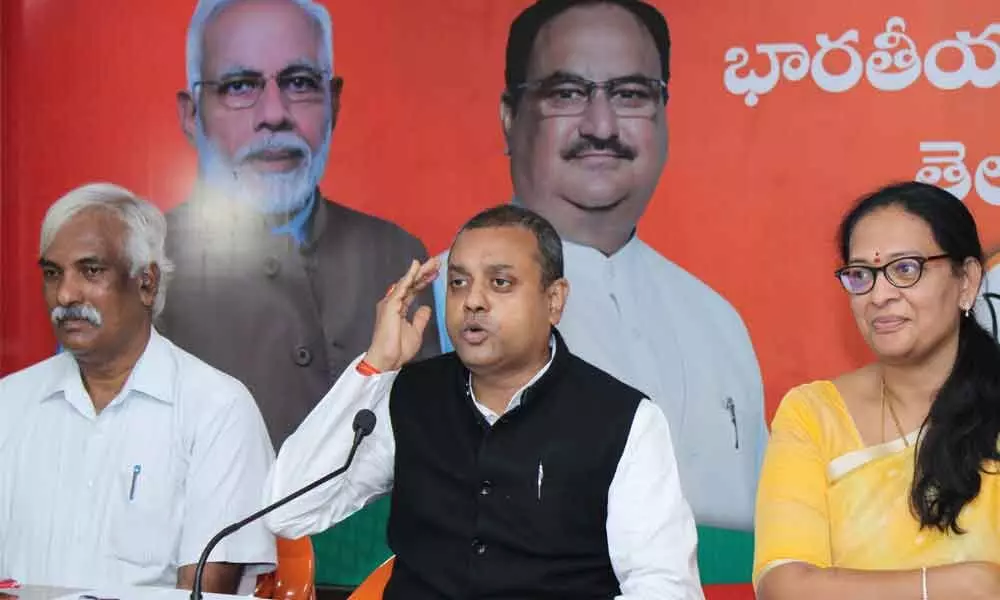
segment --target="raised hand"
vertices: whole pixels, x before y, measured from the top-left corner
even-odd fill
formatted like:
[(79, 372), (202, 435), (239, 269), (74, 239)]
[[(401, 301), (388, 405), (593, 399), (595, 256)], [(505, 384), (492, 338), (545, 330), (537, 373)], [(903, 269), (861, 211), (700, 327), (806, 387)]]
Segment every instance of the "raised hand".
[(439, 259), (435, 257), (422, 264), (414, 260), (406, 274), (391, 287), (385, 297), (377, 303), (375, 327), (371, 343), (364, 360), (380, 371), (390, 371), (398, 369), (416, 355), (420, 348), (424, 331), (432, 314), (432, 309), (427, 306), (420, 306), (415, 312), (411, 322), (407, 317), (411, 304), (418, 294), (434, 281), (438, 274), (440, 266)]

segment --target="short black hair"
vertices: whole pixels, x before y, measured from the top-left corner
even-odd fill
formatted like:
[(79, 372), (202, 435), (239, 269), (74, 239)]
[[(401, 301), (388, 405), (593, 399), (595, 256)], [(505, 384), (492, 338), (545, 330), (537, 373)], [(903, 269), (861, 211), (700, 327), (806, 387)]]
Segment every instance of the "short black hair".
[(506, 96), (514, 105), (518, 96), (516, 87), (526, 82), (528, 65), (537, 36), (542, 28), (560, 14), (574, 7), (599, 4), (608, 4), (618, 6), (630, 12), (647, 28), (653, 39), (660, 57), (662, 80), (668, 84), (670, 77), (670, 36), (667, 22), (663, 14), (655, 7), (641, 0), (538, 0), (518, 15), (512, 23), (510, 28), (506, 50), (505, 80)]
[(473, 217), (460, 228), (459, 234), (470, 230), (499, 227), (521, 227), (531, 232), (536, 237), (539, 264), (541, 268), (543, 288), (548, 288), (551, 284), (564, 276), (564, 264), (561, 238), (550, 222), (540, 215), (526, 208), (511, 204), (504, 204), (484, 210)]

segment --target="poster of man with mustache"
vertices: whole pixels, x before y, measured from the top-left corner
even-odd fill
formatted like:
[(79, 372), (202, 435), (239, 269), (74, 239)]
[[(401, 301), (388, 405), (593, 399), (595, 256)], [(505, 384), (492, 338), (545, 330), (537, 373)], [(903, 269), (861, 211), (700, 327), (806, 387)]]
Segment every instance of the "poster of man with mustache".
[[(316, 3), (203, 0), (196, 7), (187, 32), (187, 86), (177, 93), (177, 110), (183, 132), (198, 154), (198, 179), (188, 199), (168, 213), (168, 253), (179, 265), (171, 300), (158, 324), (178, 345), (244, 382), (257, 399), (276, 449), (313, 408), (357, 352), (364, 350), (374, 317), (371, 308), (400, 269), (427, 254), (421, 242), (396, 225), (329, 200), (319, 190), (337, 120), (344, 80), (335, 73), (332, 45), (332, 23), (326, 8)], [(423, 356), (438, 354), (437, 337), (429, 335)]]

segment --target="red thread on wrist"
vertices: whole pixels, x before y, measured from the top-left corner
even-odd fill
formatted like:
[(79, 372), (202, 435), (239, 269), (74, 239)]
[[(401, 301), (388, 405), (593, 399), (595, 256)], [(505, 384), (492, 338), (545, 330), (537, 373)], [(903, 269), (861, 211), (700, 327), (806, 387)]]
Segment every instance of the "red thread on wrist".
[(381, 373), (381, 371), (369, 363), (365, 360), (361, 360), (356, 366), (356, 370), (361, 374), (365, 376), (375, 375)]

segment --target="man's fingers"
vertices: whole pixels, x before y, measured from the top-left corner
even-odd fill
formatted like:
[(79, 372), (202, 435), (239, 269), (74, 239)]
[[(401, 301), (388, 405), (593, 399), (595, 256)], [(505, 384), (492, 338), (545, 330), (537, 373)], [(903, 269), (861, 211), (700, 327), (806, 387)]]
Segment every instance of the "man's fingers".
[(430, 307), (422, 304), (415, 312), (413, 319), (413, 327), (419, 337), (422, 337), (432, 315), (432, 311)]
[[(435, 278), (439, 269), (439, 259), (434, 257), (421, 264), (414, 262), (418, 265), (416, 272), (412, 273), (412, 277), (408, 278), (406, 284), (407, 285), (406, 294), (410, 295), (423, 289)], [(407, 275), (411, 274), (409, 271)]]
[(407, 299), (407, 303), (416, 297), (416, 295), (424, 290), (434, 282), (438, 275), (438, 271), (432, 271), (417, 279), (411, 287)]
[(412, 303), (416, 300), (419, 293), (426, 289), (437, 277), (437, 272), (431, 272), (431, 273), (411, 286), (410, 290), (404, 297), (401, 302), (400, 309), (400, 314), (405, 315), (409, 310)]
[(413, 260), (407, 272), (395, 283), (390, 285), (384, 297), (379, 301), (379, 305), (391, 304), (393, 308), (388, 309), (405, 317), (417, 294), (425, 289), (436, 279), (439, 269), (440, 261), (436, 256), (421, 264), (418, 260)]
[(417, 261), (413, 262), (418, 266), (415, 272), (412, 264), (410, 270), (398, 284), (395, 291), (403, 292), (398, 296), (400, 301), (401, 314), (405, 314), (408, 310), (417, 293), (427, 288), (434, 280), (438, 274), (438, 266), (440, 263), (439, 258), (435, 257), (420, 265)]
[(394, 292), (406, 293), (407, 289), (412, 285), (416, 278), (420, 268), (420, 262), (414, 259), (407, 271), (399, 281)]
[(419, 269), (419, 261), (413, 260), (407, 272), (398, 280), (389, 287), (382, 301), (393, 300), (399, 300), (405, 295), (406, 291), (411, 284), (414, 277)]
[(440, 259), (437, 257), (432, 257), (422, 264), (419, 269), (417, 275), (417, 281), (420, 282), (428, 279), (432, 280), (437, 274), (440, 269)]

